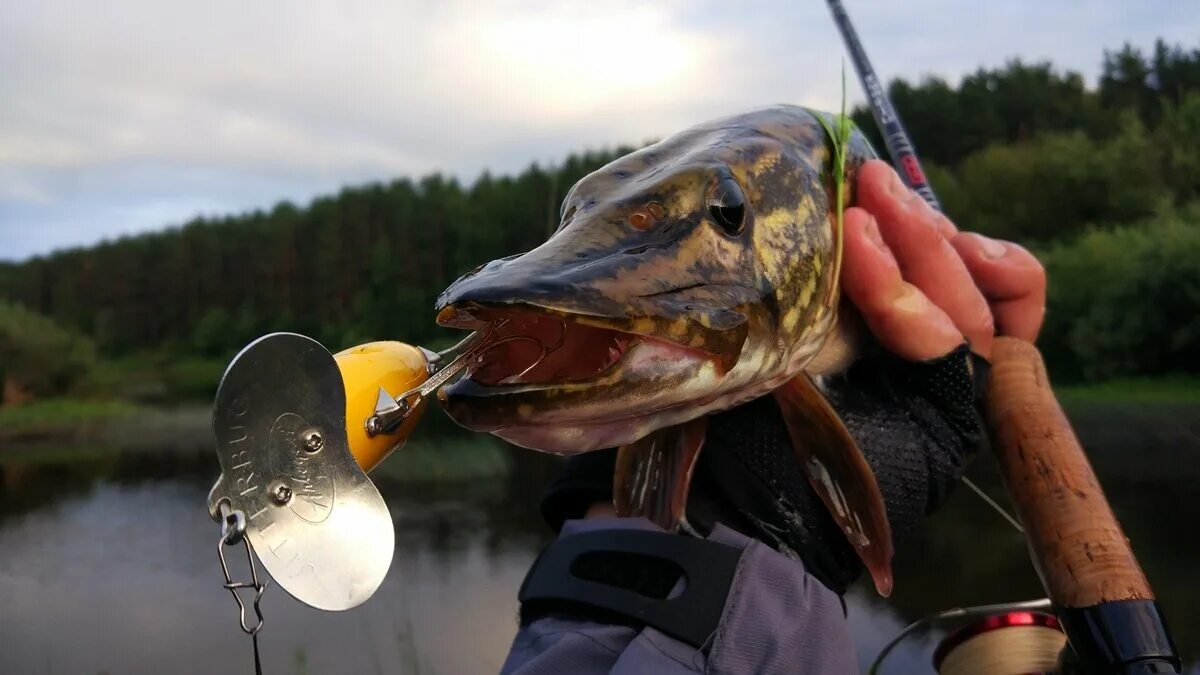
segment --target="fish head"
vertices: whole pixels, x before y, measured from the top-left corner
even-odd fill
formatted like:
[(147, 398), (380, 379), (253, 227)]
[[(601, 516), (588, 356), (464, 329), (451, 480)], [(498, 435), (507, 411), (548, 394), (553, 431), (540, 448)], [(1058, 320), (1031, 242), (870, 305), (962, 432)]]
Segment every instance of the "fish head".
[(700, 125), (621, 158), (578, 181), (565, 198), (559, 228), (544, 244), (526, 253), (490, 262), (461, 277), (443, 292), (437, 303), (439, 325), (479, 331), (483, 345), (474, 349), (464, 377), (439, 393), (446, 411), (460, 426), (497, 435), (523, 446), (555, 453), (575, 453), (631, 442), (659, 428), (759, 396), (798, 371), (814, 355), (835, 322), (837, 291), (834, 219), (830, 207), (830, 152), (824, 132), (812, 113), (798, 108), (780, 108)]

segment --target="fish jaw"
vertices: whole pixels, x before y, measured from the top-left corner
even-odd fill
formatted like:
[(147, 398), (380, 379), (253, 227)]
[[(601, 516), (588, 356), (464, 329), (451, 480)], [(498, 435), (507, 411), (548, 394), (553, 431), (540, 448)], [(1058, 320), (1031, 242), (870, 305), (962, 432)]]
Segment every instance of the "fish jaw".
[(762, 396), (787, 381), (789, 376), (781, 376), (719, 395), (707, 401), (696, 401), (685, 404), (677, 404), (654, 411), (629, 413), (603, 421), (591, 420), (548, 422), (507, 418), (503, 425), (488, 430), (494, 435), (518, 446), (552, 454), (571, 455), (631, 444), (656, 431), (728, 409)]
[[(465, 313), (451, 307), (440, 315), (444, 324), (477, 329), (484, 337), (461, 379), (438, 392), (445, 412), (460, 425), (475, 431), (489, 432), (522, 446), (553, 453), (581, 452), (596, 449), (644, 431), (664, 409), (679, 408), (699, 393), (716, 389), (729, 373), (721, 356), (675, 342), (654, 332), (655, 322), (604, 321), (594, 316), (579, 316), (523, 306), (475, 306)], [(746, 343), (743, 323), (731, 341)], [(644, 333), (621, 330), (626, 327), (643, 329)]]
[[(469, 429), (493, 434), (522, 447), (557, 454), (575, 454), (634, 442), (656, 430), (724, 410), (769, 393), (808, 365), (841, 331), (837, 329), (814, 331), (810, 340), (783, 351), (763, 327), (764, 318), (752, 312), (744, 347), (734, 368), (724, 373), (714, 356), (658, 338), (628, 334), (577, 323), (571, 317), (542, 314), (539, 322), (561, 321), (572, 331), (580, 330), (579, 342), (624, 341), (614, 359), (571, 353), (577, 342), (573, 332), (562, 346), (558, 357), (536, 365), (525, 377), (504, 382), (504, 374), (520, 372), (540, 357), (539, 350), (526, 340), (508, 348), (525, 350), (523, 354), (494, 354), (480, 359), (480, 366), (438, 393), (443, 407), (452, 420)], [(544, 326), (539, 337), (546, 343), (558, 343), (559, 335)], [(516, 361), (497, 370), (497, 360)], [(520, 332), (539, 333), (533, 328), (519, 327)]]

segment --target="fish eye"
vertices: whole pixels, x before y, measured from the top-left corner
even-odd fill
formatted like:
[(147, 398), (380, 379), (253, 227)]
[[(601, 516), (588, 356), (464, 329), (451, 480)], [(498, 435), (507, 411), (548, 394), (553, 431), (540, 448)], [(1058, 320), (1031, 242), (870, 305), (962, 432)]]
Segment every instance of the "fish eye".
[(715, 222), (730, 236), (735, 236), (743, 232), (746, 212), (744, 195), (739, 185), (730, 177), (724, 177), (717, 181), (710, 191), (707, 203), (708, 212)]

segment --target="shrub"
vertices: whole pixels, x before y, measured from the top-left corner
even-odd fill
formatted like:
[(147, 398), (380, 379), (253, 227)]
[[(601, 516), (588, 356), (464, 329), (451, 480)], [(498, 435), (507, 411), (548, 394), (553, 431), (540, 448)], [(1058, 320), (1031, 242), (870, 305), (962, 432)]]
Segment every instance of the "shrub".
[(50, 319), (12, 303), (0, 301), (0, 382), (3, 386), (5, 404), (27, 397), (39, 397), (63, 393), (83, 377), (95, 362), (95, 348), (90, 340), (59, 325)]
[(963, 226), (1019, 241), (1059, 239), (1075, 235), (1093, 223), (1131, 222), (1153, 215), (1171, 200), (1168, 186), (1163, 182), (1158, 145), (1137, 119), (1129, 116), (1121, 133), (1105, 143), (1092, 140), (1081, 132), (1049, 134), (1028, 142), (1011, 145), (992, 145), (968, 157), (960, 168), (959, 182), (963, 195), (955, 206), (966, 212), (954, 214)]
[(1092, 230), (1072, 241), (1054, 246), (1040, 256), (1047, 268), (1049, 288), (1047, 319), (1040, 341), (1049, 366), (1063, 378), (1095, 380), (1127, 375), (1159, 375), (1171, 372), (1200, 373), (1200, 243), (1200, 208), (1193, 207), (1190, 211), (1124, 227)]

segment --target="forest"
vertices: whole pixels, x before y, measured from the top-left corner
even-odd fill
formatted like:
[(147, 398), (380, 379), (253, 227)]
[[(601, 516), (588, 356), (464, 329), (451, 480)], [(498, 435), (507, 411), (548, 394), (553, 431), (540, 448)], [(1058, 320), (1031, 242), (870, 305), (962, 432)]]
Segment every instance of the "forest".
[[(436, 348), (458, 337), (433, 325), (435, 296), (457, 276), (485, 261), (530, 249), (543, 241), (558, 223), (560, 201), (575, 181), (631, 147), (574, 153), (555, 166), (532, 165), (515, 176), (482, 175), (469, 183), (441, 174), (354, 186), (304, 205), (282, 202), (263, 210), (216, 218), (199, 218), (178, 227), (0, 265), (0, 375), (8, 402), (63, 393), (134, 392), (142, 381), (159, 396), (209, 396), (224, 362), (247, 341), (269, 331), (286, 330), (312, 335), (334, 350), (373, 339), (397, 339)], [(1049, 270), (1049, 306), (1041, 345), (1055, 377), (1065, 382), (1100, 382), (1114, 377), (1200, 375), (1200, 50), (1159, 41), (1149, 54), (1130, 46), (1103, 52), (1101, 76), (1093, 88), (1077, 73), (1060, 71), (1049, 63), (1009, 62), (998, 68), (981, 68), (955, 84), (936, 77), (890, 82), (889, 91), (914, 140), (947, 213), (962, 227), (1018, 241), (1037, 253)], [(870, 135), (876, 134), (868, 110), (856, 109), (851, 117)]]

